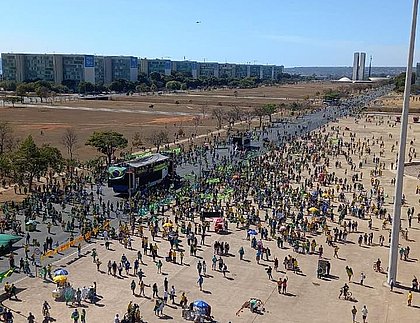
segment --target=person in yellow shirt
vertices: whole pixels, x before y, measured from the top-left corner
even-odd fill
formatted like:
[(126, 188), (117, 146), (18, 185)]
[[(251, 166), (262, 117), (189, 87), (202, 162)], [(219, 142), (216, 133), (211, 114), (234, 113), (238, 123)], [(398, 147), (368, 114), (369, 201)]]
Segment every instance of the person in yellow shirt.
[(413, 297), (412, 291), (409, 291), (407, 295), (407, 305), (410, 306), (412, 305), (412, 301)]

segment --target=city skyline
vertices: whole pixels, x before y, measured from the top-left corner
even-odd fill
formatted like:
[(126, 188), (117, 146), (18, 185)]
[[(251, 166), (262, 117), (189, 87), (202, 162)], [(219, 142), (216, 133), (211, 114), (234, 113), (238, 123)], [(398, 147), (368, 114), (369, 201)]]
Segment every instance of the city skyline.
[[(269, 0), (256, 3), (245, 3), (235, 0), (227, 2), (216, 1), (198, 3), (186, 0), (175, 2), (164, 0), (154, 2), (122, 0), (117, 8), (110, 2), (93, 0), (87, 3), (77, 0), (71, 2), (43, 0), (34, 3), (18, 0), (9, 4), (11, 14), (4, 15), (4, 24), (14, 26), (0, 32), (2, 40), (1, 52), (48, 53), (78, 53), (102, 55), (121, 55), (178, 60), (225, 62), (243, 64), (273, 64), (287, 67), (302, 66), (351, 66), (354, 51), (362, 51), (373, 56), (373, 66), (404, 66), (406, 60), (411, 2), (399, 3), (389, 0), (364, 2), (357, 0), (350, 3), (341, 3), (339, 8), (333, 0), (324, 0), (314, 3), (304, 0), (297, 3), (279, 3)], [(415, 61), (420, 60), (420, 55), (415, 55)]]

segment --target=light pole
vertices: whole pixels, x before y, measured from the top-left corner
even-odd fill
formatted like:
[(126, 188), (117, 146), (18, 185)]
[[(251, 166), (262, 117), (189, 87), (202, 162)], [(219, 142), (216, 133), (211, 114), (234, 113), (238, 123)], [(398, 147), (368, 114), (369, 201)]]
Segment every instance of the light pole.
[(389, 266), (387, 280), (388, 284), (392, 282), (396, 282), (399, 245), (400, 221), (401, 216), (402, 198), (403, 185), (404, 167), (406, 147), (408, 121), (409, 103), (411, 87), (411, 83), (413, 60), (417, 20), (418, 0), (413, 0), (413, 5), (411, 31), (407, 63), (403, 104), (401, 120), (401, 124), (400, 143), (399, 147), (397, 172), (393, 215), (391, 243), (389, 257)]

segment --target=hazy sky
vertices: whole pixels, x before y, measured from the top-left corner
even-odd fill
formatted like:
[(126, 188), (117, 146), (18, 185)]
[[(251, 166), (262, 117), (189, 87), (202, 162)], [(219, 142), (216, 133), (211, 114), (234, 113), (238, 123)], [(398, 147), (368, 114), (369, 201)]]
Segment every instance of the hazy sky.
[[(405, 66), (406, 61), (412, 4), (410, 0), (223, 0), (38, 0), (2, 0), (2, 26), (0, 30), (0, 52), (68, 53), (128, 55), (151, 58), (168, 58), (179, 61), (185, 58), (190, 60), (266, 64), (282, 64), (286, 66), (351, 66), (354, 51), (364, 51), (373, 56), (373, 66)], [(420, 61), (420, 55), (416, 53), (415, 61)]]

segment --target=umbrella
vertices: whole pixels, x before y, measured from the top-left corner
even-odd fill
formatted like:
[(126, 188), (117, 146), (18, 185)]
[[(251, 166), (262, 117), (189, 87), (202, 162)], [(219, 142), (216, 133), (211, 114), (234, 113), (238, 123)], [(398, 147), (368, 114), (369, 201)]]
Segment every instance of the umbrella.
[(320, 211), (316, 208), (314, 207), (310, 207), (312, 208), (309, 208), (309, 212), (314, 213)]
[(55, 276), (53, 279), (53, 280), (56, 284), (57, 282), (62, 283), (67, 281), (67, 276), (63, 275), (57, 275), (59, 276)]
[(193, 305), (198, 308), (202, 309), (210, 307), (209, 306), (209, 304), (202, 300), (197, 300), (195, 301), (194, 301)]
[(173, 224), (169, 222), (166, 223), (162, 226), (166, 228), (167, 227), (173, 227)]
[(54, 273), (55, 276), (65, 276), (69, 274), (69, 272), (65, 269), (60, 268), (60, 269), (55, 270)]
[(255, 230), (251, 229), (249, 231), (248, 229), (248, 234), (251, 235), (257, 235), (257, 232)]
[(38, 224), (38, 222), (34, 220), (30, 220), (26, 222), (27, 225), (34, 224)]

